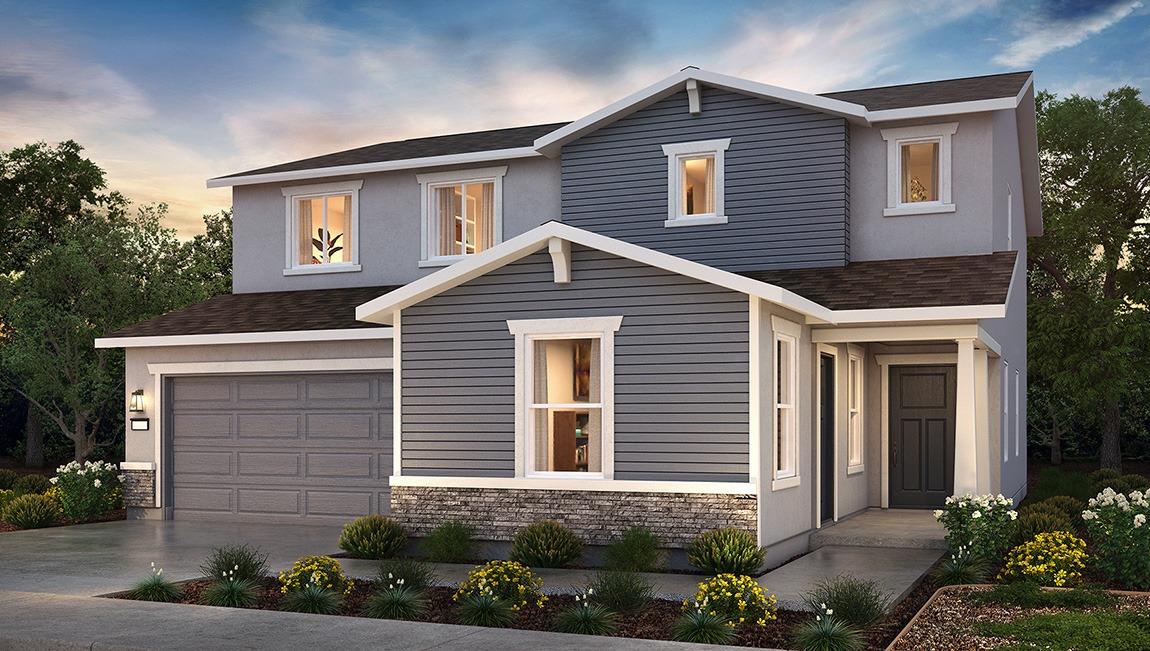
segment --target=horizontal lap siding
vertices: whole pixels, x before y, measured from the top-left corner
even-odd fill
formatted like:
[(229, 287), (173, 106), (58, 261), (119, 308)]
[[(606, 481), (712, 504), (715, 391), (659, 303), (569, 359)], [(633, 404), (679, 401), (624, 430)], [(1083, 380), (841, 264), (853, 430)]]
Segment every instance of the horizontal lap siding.
[(506, 320), (617, 315), (625, 316), (615, 340), (615, 478), (637, 480), (748, 481), (748, 304), (745, 295), (576, 245), (573, 251), (571, 284), (555, 285), (550, 257), (542, 251), (402, 311), (401, 330), (403, 402), (403, 473), (415, 475), (513, 476), (514, 472), (514, 341)]
[[(847, 123), (842, 118), (707, 87), (703, 91), (702, 114), (690, 116), (686, 93), (682, 91), (566, 145), (562, 152), (562, 216), (568, 224), (728, 270), (845, 265), (849, 258), (849, 148)], [(663, 144), (730, 137), (732, 142), (725, 156), (725, 225), (668, 229), (663, 225), (667, 217), (667, 158), (662, 151)]]

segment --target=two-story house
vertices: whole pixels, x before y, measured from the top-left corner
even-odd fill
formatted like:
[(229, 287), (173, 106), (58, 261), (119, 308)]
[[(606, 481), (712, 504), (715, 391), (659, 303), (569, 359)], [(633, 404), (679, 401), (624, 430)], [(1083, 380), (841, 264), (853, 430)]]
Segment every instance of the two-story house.
[(235, 292), (113, 333), (96, 345), (126, 348), (128, 494), (134, 516), (333, 524), (365, 513), (390, 513), (417, 535), (448, 519), (470, 522), (485, 539), (506, 539), (519, 527), (542, 517), (562, 520), (594, 544), (630, 525), (646, 525), (676, 547), (707, 528), (731, 526), (753, 531), (777, 562), (805, 549), (812, 530), (869, 507), (933, 508), (954, 492), (1026, 494), (1026, 237), (1042, 234), (1032, 74), (1023, 72), (814, 95), (688, 68), (574, 122), (388, 142), (213, 179), (208, 186), (233, 188)]

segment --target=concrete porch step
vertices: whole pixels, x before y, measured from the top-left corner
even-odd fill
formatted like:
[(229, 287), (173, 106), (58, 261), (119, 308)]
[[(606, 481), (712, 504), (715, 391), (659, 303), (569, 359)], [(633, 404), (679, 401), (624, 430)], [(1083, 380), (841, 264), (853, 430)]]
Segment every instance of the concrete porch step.
[(827, 546), (839, 546), (946, 550), (945, 531), (936, 521), (931, 510), (869, 509), (832, 525), (826, 525), (811, 535), (810, 542), (812, 550)]
[(812, 590), (818, 581), (844, 575), (851, 575), (860, 579), (875, 581), (881, 589), (890, 595), (890, 604), (896, 604), (911, 591), (918, 581), (940, 557), (943, 552), (932, 549), (882, 548), (851, 546), (825, 546), (768, 572), (758, 582), (778, 597), (780, 607), (793, 610), (805, 610), (802, 595)]

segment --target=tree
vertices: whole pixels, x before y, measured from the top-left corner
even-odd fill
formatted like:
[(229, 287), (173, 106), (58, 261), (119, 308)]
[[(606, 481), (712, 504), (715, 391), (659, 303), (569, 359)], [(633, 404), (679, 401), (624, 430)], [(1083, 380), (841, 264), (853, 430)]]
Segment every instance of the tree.
[(61, 227), (56, 244), (32, 256), (25, 271), (0, 278), (4, 343), (0, 350), (5, 368), (15, 372), (15, 378), (3, 378), (39, 412), (46, 426), (53, 427), (73, 442), (76, 460), (83, 460), (96, 445), (96, 436), (107, 419), (119, 419), (122, 415), (123, 350), (93, 348), (93, 339), (114, 330), (182, 305), (189, 293), (180, 273), (184, 264), (184, 251), (173, 230), (162, 227), (163, 206), (141, 209), (135, 218), (118, 211), (85, 210), (84, 216)]
[(1122, 407), (1150, 359), (1147, 349), (1147, 310), (1150, 244), (1145, 227), (1150, 201), (1150, 110), (1133, 87), (1112, 90), (1101, 99), (1076, 96), (1061, 99), (1045, 92), (1038, 95), (1038, 126), (1045, 235), (1030, 242), (1030, 357), (1033, 369), (1066, 402), (1095, 415), (1101, 426), (1100, 460), (1102, 467), (1120, 469)]
[(184, 273), (187, 284), (194, 293), (189, 302), (201, 301), (218, 295), (230, 293), (232, 288), (232, 210), (226, 210), (213, 214), (206, 214), (202, 216), (205, 226), (205, 233), (194, 236), (185, 246), (185, 254), (188, 266)]

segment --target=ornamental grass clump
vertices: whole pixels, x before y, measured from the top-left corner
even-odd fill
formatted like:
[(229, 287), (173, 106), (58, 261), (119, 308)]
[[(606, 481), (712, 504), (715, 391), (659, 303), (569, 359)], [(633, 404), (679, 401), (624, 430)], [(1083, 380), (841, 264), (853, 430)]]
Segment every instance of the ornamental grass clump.
[(720, 618), (736, 627), (746, 624), (752, 624), (760, 627), (777, 618), (777, 598), (772, 594), (765, 593), (760, 585), (749, 575), (720, 574), (699, 583), (694, 599), (694, 605), (687, 601), (683, 603), (684, 610), (688, 610), (701, 608), (712, 615)]
[(877, 624), (884, 615), (891, 598), (890, 594), (882, 590), (876, 581), (860, 579), (849, 575), (842, 575), (837, 577), (822, 579), (817, 582), (813, 590), (803, 595), (803, 600), (809, 610), (817, 612), (821, 610), (831, 609), (835, 618), (859, 630), (866, 630)]
[(693, 604), (691, 608), (686, 611), (672, 624), (671, 632), (672, 640), (697, 644), (727, 645), (732, 643), (735, 639), (735, 631), (733, 625), (723, 618), (713, 614), (701, 604)]
[(453, 600), (461, 603), (465, 598), (487, 594), (507, 605), (514, 613), (531, 604), (541, 608), (547, 599), (541, 592), (543, 581), (527, 567), (520, 563), (513, 561), (494, 560), (472, 569), (453, 595)]
[(407, 535), (401, 525), (391, 518), (380, 515), (368, 515), (356, 519), (345, 525), (339, 538), (339, 547), (354, 558), (373, 559), (383, 559), (395, 557), (407, 543)]
[[(1086, 507), (1086, 502), (1075, 497), (1067, 495), (1057, 495), (1042, 500), (1033, 504), (1028, 508), (1040, 509), (1059, 513), (1072, 521), (1077, 521), (1081, 513)], [(1026, 507), (1019, 510), (1020, 517)]]
[(300, 589), (310, 583), (333, 591), (342, 595), (350, 594), (354, 586), (354, 582), (345, 575), (340, 564), (336, 559), (326, 556), (308, 556), (297, 560), (289, 570), (282, 572), (278, 575), (281, 593), (286, 594), (294, 590)]
[(757, 573), (763, 564), (766, 553), (765, 547), (758, 546), (753, 535), (746, 531), (732, 528), (725, 528), (705, 532), (694, 539), (688, 549), (688, 561), (695, 567), (707, 573), (716, 575), (724, 573), (746, 575)]
[(183, 597), (183, 589), (176, 584), (169, 581), (162, 576), (163, 569), (158, 567), (152, 561), (150, 574), (147, 578), (139, 582), (129, 591), (128, 595), (131, 599), (147, 601), (172, 603)]
[(1082, 514), (1094, 551), (1094, 566), (1112, 581), (1137, 590), (1150, 589), (1150, 527), (1147, 522), (1150, 512), (1150, 504), (1145, 493), (1136, 490), (1124, 495), (1107, 488), (1088, 501), (1088, 508)]
[(230, 576), (257, 582), (270, 575), (267, 560), (268, 556), (255, 547), (246, 544), (222, 546), (214, 549), (200, 566), (201, 571), (205, 577), (220, 580)]
[(1012, 500), (1002, 495), (973, 495), (968, 493), (961, 496), (946, 497), (944, 508), (934, 512), (935, 517), (947, 530), (946, 540), (952, 551), (963, 545), (973, 554), (991, 562), (996, 562), (1011, 545), (1018, 513), (1012, 509)]
[(619, 538), (611, 542), (604, 551), (604, 565), (611, 570), (638, 572), (658, 572), (664, 567), (666, 555), (662, 548), (662, 541), (646, 527), (633, 527), (624, 531)]
[(470, 526), (458, 521), (447, 521), (440, 524), (425, 537), (419, 548), (428, 561), (444, 563), (463, 563), (471, 560), (476, 557), (474, 531)]
[(438, 585), (439, 577), (428, 563), (412, 559), (389, 559), (381, 562), (377, 582), (382, 585), (399, 581), (406, 586), (421, 590)]
[(1071, 519), (1054, 510), (1031, 510), (1019, 516), (1016, 522), (1014, 541), (1016, 545), (1029, 541), (1039, 534), (1060, 531), (1073, 532), (1076, 528)]
[(333, 590), (311, 583), (309, 583), (301, 588), (288, 592), (281, 601), (280, 606), (282, 610), (290, 612), (331, 615), (338, 614), (342, 607), (341, 595)]
[(514, 622), (517, 616), (515, 611), (508, 602), (495, 596), (489, 592), (478, 594), (469, 594), (459, 600), (456, 612), (456, 617), (460, 623), (466, 625), (501, 628), (509, 626)]
[(19, 474), (10, 469), (0, 469), (0, 490), (8, 490), (12, 488), (15, 481), (19, 478)]
[(833, 608), (823, 607), (815, 617), (802, 625), (795, 631), (793, 642), (798, 651), (860, 651), (865, 648), (865, 642), (859, 631), (837, 616)]
[(232, 574), (227, 574), (224, 578), (214, 581), (203, 593), (201, 598), (204, 605), (223, 607), (242, 608), (250, 608), (258, 602), (258, 584), (252, 580), (238, 577)]
[(119, 507), (122, 496), (121, 486), (122, 478), (114, 464), (97, 461), (87, 461), (82, 464), (74, 461), (56, 468), (56, 476), (49, 481), (58, 489), (60, 505), (65, 516), (74, 521), (90, 520)]
[(366, 616), (381, 619), (406, 620), (413, 620), (421, 617), (427, 612), (428, 602), (425, 590), (417, 586), (407, 584), (403, 578), (393, 578), (388, 581), (365, 602), (362, 613)]
[(607, 607), (599, 603), (592, 602), (593, 593), (592, 589), (588, 589), (586, 593), (574, 597), (575, 603), (558, 614), (555, 620), (555, 627), (559, 632), (586, 635), (606, 635), (614, 632), (616, 624), (616, 615)]
[(999, 575), (1000, 580), (1027, 580), (1046, 586), (1062, 587), (1078, 583), (1087, 558), (1085, 541), (1064, 530), (1037, 534), (1033, 539), (1014, 548), (1008, 553), (1005, 565)]
[(568, 566), (580, 558), (583, 551), (583, 543), (574, 532), (560, 523), (552, 520), (540, 520), (517, 532), (513, 538), (509, 558), (530, 567), (556, 568)]
[(55, 499), (48, 496), (37, 494), (21, 494), (12, 499), (0, 514), (0, 518), (8, 524), (21, 529), (32, 529), (45, 527), (56, 523), (61, 515), (59, 506)]
[(973, 553), (965, 545), (960, 545), (942, 561), (932, 574), (933, 580), (940, 586), (973, 584), (982, 583), (990, 572), (989, 564), (981, 557)]
[(21, 494), (32, 494), (41, 495), (48, 491), (52, 486), (52, 482), (47, 478), (43, 476), (34, 474), (28, 474), (20, 477), (13, 482), (12, 489), (15, 492)]
[(586, 594), (592, 595), (592, 601), (612, 611), (627, 614), (640, 611), (648, 604), (654, 594), (654, 583), (636, 572), (612, 571), (598, 571), (589, 584)]

